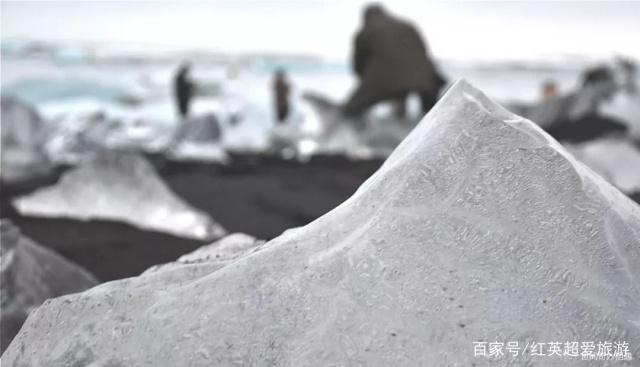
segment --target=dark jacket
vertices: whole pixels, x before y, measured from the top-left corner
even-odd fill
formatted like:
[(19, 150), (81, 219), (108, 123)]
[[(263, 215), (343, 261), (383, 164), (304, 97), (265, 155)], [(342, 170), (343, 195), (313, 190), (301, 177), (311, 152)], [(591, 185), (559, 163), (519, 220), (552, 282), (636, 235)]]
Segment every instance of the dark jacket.
[(354, 70), (360, 80), (360, 84), (345, 107), (345, 113), (358, 113), (376, 103), (389, 99), (400, 98), (410, 92), (430, 92), (436, 95), (444, 84), (444, 80), (437, 71), (430, 57), (425, 43), (415, 27), (407, 22), (389, 15), (382, 10), (368, 17), (363, 27), (356, 36), (353, 58), (353, 64)]
[(276, 117), (279, 123), (285, 121), (289, 113), (290, 108), (289, 103), (290, 86), (283, 74), (278, 74), (275, 79), (273, 85), (274, 93), (275, 97), (276, 113)]
[(178, 109), (181, 116), (184, 117), (188, 114), (189, 104), (193, 94), (193, 85), (188, 76), (188, 68), (181, 68), (178, 72), (175, 78), (174, 84), (176, 101), (178, 105)]

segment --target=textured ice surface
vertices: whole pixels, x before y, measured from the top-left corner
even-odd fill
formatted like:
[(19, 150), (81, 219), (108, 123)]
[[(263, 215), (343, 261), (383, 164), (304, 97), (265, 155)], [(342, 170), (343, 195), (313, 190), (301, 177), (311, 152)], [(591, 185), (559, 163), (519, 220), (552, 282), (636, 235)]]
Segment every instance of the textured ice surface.
[(0, 240), (1, 310), (0, 314), (1, 334), (1, 349), (4, 350), (15, 335), (31, 310), (37, 307), (47, 299), (71, 293), (79, 292), (98, 284), (97, 280), (88, 272), (77, 265), (70, 262), (54, 252), (35, 243), (29, 239), (21, 235), (20, 230), (5, 219), (0, 224)]
[[(220, 268), (204, 263), (101, 285), (81, 294), (54, 299), (33, 312), (1, 360), (8, 366), (128, 365), (197, 366), (260, 365), (295, 366), (488, 366), (490, 360), (473, 357), (473, 341), (553, 342), (627, 341), (637, 362), (640, 343), (640, 207), (569, 155), (534, 123), (507, 112), (465, 82), (457, 82), (379, 169), (349, 200), (307, 226), (286, 232), (257, 250)], [(535, 357), (526, 352), (517, 365), (585, 365), (578, 358)], [(508, 357), (490, 361), (492, 365), (515, 365)]]
[(605, 138), (580, 144), (567, 146), (568, 150), (577, 158), (617, 187), (622, 191), (628, 194), (636, 192), (640, 192), (640, 150), (629, 141), (617, 138)]
[(143, 158), (134, 154), (104, 151), (95, 156), (93, 160), (84, 163), (65, 173), (55, 185), (38, 190), (34, 193), (14, 200), (13, 204), (22, 215), (50, 217), (67, 217), (84, 220), (93, 219), (106, 219), (126, 222), (140, 228), (170, 233), (179, 236), (200, 239), (214, 239), (223, 236), (226, 231), (205, 213), (192, 207), (172, 192), (157, 174), (152, 166)]
[(51, 168), (51, 164), (42, 150), (42, 145), (46, 138), (45, 125), (34, 109), (14, 99), (2, 98), (0, 117), (1, 124), (0, 129), (2, 138), (0, 146), (1, 151), (0, 158), (0, 176), (3, 181), (19, 181), (48, 173)]
[(174, 269), (187, 264), (217, 263), (220, 268), (241, 256), (258, 250), (266, 242), (243, 233), (233, 233), (211, 244), (201, 247), (194, 251), (182, 256), (174, 262), (154, 266), (147, 270), (143, 274), (153, 273), (162, 270)]

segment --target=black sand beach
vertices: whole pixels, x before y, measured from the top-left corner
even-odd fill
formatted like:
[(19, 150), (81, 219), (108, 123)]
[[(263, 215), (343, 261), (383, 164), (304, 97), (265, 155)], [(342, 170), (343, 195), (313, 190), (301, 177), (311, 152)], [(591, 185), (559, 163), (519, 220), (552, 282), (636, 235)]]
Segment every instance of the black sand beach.
[[(273, 239), (287, 229), (306, 224), (332, 209), (350, 196), (381, 164), (382, 160), (352, 161), (340, 156), (319, 156), (306, 163), (302, 163), (257, 155), (235, 155), (229, 165), (170, 162), (158, 157), (148, 157), (168, 185), (179, 195), (194, 206), (207, 212), (230, 232), (243, 232), (262, 239)], [(160, 233), (141, 230), (129, 225), (111, 221), (33, 218), (20, 216), (10, 205), (11, 198), (29, 193), (37, 188), (54, 184), (65, 168), (61, 167), (51, 176), (14, 185), (3, 185), (0, 191), (0, 209), (3, 218), (10, 218), (28, 236), (42, 245), (51, 248), (90, 271), (101, 281), (105, 281), (138, 275), (150, 266), (174, 260), (182, 254), (189, 252), (207, 243)]]
[[(383, 161), (378, 159), (353, 161), (341, 156), (318, 156), (305, 163), (261, 155), (235, 155), (229, 165), (206, 163), (183, 163), (167, 161), (160, 157), (148, 156), (160, 175), (174, 191), (192, 205), (208, 213), (230, 232), (243, 232), (262, 239), (272, 239), (287, 229), (307, 224), (335, 207), (354, 193), (361, 183), (377, 170)], [(28, 236), (44, 246), (49, 247), (90, 271), (101, 281), (113, 280), (137, 275), (151, 266), (171, 261), (207, 243), (205, 242), (173, 236), (169, 234), (142, 230), (127, 224), (102, 220), (82, 221), (70, 219), (52, 219), (20, 216), (10, 204), (11, 198), (29, 193), (37, 188), (55, 183), (65, 168), (61, 166), (55, 173), (45, 178), (35, 179), (16, 185), (3, 185), (0, 191), (0, 208), (3, 218), (10, 218)], [(631, 198), (638, 202), (640, 197), (635, 193)]]

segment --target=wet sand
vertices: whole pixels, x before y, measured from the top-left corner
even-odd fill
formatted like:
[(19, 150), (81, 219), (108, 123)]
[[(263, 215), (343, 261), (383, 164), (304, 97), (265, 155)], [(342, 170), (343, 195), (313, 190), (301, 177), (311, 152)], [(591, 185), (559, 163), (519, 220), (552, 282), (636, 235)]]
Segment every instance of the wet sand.
[[(242, 232), (264, 239), (274, 238), (286, 229), (307, 224), (344, 201), (382, 164), (382, 160), (351, 161), (341, 156), (326, 156), (316, 157), (306, 163), (288, 161), (277, 158), (246, 154), (233, 156), (230, 165), (170, 162), (158, 157), (148, 157), (163, 178), (173, 190), (192, 205), (207, 212), (230, 232)], [(90, 271), (102, 281), (134, 276), (153, 265), (170, 261), (205, 244), (205, 242), (177, 237), (163, 233), (144, 231), (123, 223), (99, 220), (87, 221), (25, 217), (19, 215), (10, 204), (11, 198), (29, 193), (37, 188), (53, 184), (66, 168), (60, 167), (55, 173), (45, 178), (35, 179), (16, 185), (3, 185), (0, 191), (0, 213), (3, 218), (10, 218), (27, 235), (42, 245), (51, 248)]]

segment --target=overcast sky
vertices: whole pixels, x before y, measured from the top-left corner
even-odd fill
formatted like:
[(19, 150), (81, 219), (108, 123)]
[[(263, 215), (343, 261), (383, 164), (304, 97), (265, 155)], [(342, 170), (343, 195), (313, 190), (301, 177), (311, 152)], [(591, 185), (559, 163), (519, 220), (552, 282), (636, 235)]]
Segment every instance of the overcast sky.
[[(277, 51), (311, 53), (344, 60), (349, 56), (352, 37), (360, 23), (360, 13), (365, 1), (202, 1), (198, 2), (176, 1), (144, 2), (140, 1), (30, 2), (9, 2), (2, 0), (2, 39), (22, 37), (55, 40), (122, 42), (184, 48), (202, 48), (234, 52), (257, 51)], [(382, 1), (391, 12), (413, 20), (420, 28), (427, 39), (434, 54), (440, 57), (462, 59), (526, 59), (568, 55), (603, 57), (617, 53), (640, 58), (640, 2), (485, 2)]]

